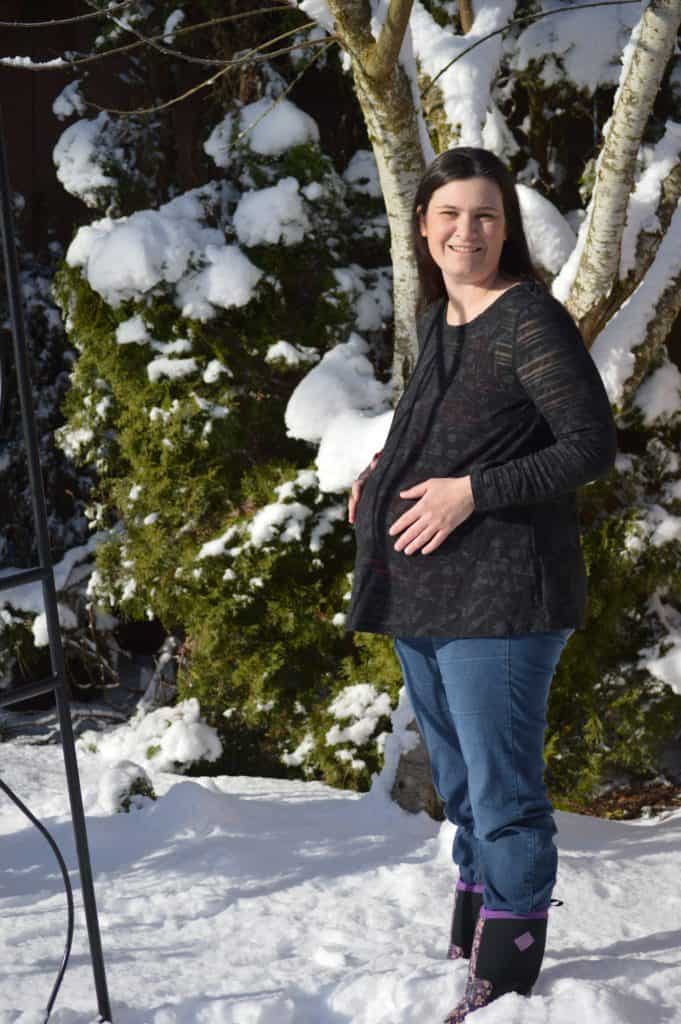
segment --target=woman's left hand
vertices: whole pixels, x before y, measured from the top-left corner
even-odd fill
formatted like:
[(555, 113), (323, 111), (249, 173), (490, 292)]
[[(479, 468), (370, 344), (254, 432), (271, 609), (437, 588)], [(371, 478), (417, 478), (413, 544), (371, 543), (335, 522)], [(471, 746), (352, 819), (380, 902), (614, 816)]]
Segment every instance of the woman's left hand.
[(399, 497), (420, 499), (394, 522), (388, 531), (391, 536), (401, 534), (395, 545), (395, 551), (403, 551), (408, 555), (420, 549), (422, 554), (427, 554), (437, 549), (454, 529), (467, 519), (475, 508), (469, 476), (457, 478), (431, 478), (401, 492)]

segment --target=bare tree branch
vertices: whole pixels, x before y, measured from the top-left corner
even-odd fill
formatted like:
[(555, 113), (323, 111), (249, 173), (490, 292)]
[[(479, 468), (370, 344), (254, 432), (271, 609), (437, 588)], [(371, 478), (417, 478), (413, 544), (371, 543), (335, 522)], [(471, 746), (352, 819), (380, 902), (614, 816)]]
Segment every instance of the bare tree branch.
[(123, 109), (103, 107), (91, 100), (83, 99), (85, 105), (99, 111), (122, 116), (131, 116), (152, 114), (169, 108), (196, 93), (212, 85), (223, 76), (229, 72), (230, 68), (223, 68), (213, 75), (177, 96), (156, 106), (145, 108)]
[[(204, 58), (194, 56), (158, 43), (157, 39), (165, 39), (165, 34), (152, 37), (145, 36), (132, 26), (128, 26), (113, 19), (119, 27), (134, 34), (143, 45), (147, 45), (163, 55), (180, 58), (188, 62), (204, 66), (223, 67), (234, 66), (235, 60), (222, 60), (218, 58)], [(248, 51), (248, 55), (255, 54), (280, 41), (316, 25), (315, 21), (310, 21), (269, 39)], [(241, 63), (241, 58), (237, 58), (236, 63)]]
[(392, 72), (397, 61), (413, 6), (413, 0), (390, 0), (390, 5), (378, 39), (372, 49), (366, 65), (366, 73), (371, 77), (388, 77)]
[(474, 13), (472, 4), (472, 0), (459, 0), (458, 7), (459, 17), (462, 33), (466, 34), (471, 30), (474, 20)]
[[(124, 116), (148, 115), (159, 112), (177, 104), (192, 95), (208, 87), (232, 70), (232, 65), (221, 69), (213, 75), (177, 96), (154, 107), (130, 109), (126, 110), (101, 106), (93, 101), (84, 99), (85, 105), (102, 112)], [(287, 95), (303, 74), (321, 55), (333, 45), (337, 43), (337, 39), (328, 37), (323, 40), (311, 40), (307, 45), (315, 45), (318, 49), (311, 59), (304, 65), (302, 70), (274, 103), (271, 109)], [(300, 44), (278, 51), (276, 55), (300, 48)], [(252, 60), (267, 60), (271, 55), (262, 55)], [(260, 118), (248, 129), (252, 128), (259, 122)], [(244, 59), (244, 63), (250, 63)]]
[(53, 19), (34, 22), (6, 21), (0, 21), (0, 28), (10, 28), (29, 29), (45, 27), (55, 27), (82, 22), (100, 17), (107, 17), (113, 12), (131, 6), (136, 0), (122, 0), (122, 2), (108, 8), (98, 9), (90, 13), (63, 19)]
[[(160, 34), (120, 46), (98, 53), (76, 58), (68, 57), (60, 58), (63, 63), (47, 62), (37, 64), (12, 62), (16, 59), (6, 59), (0, 58), (0, 64), (20, 70), (33, 71), (48, 71), (73, 69), (85, 65), (113, 56), (139, 49), (149, 41), (162, 40), (167, 33)], [(243, 19), (257, 15), (283, 11), (282, 6), (261, 8), (232, 15), (221, 16), (180, 28), (174, 30), (173, 35), (178, 36), (227, 22)], [(303, 42), (293, 49), (308, 45)], [(187, 57), (178, 51), (178, 55)]]

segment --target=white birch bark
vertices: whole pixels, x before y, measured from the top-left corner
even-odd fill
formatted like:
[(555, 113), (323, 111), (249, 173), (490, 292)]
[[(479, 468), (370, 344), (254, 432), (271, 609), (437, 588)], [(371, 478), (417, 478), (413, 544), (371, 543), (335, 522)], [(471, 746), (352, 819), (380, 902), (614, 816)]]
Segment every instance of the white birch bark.
[[(374, 153), (390, 228), (393, 273), (394, 325), (393, 382), (395, 398), (399, 396), (414, 365), (417, 352), (416, 327), (416, 306), (418, 295), (418, 279), (412, 246), (411, 227), (412, 204), (425, 164), (419, 133), (418, 116), (410, 81), (398, 58), (414, 0), (391, 0), (387, 16), (377, 40), (372, 36), (370, 0), (327, 0), (335, 21), (336, 32), (351, 59), (354, 83)], [(399, 758), (398, 779), (390, 794), (397, 803), (411, 811), (425, 809), (436, 817), (440, 803), (433, 787), (427, 752), (420, 742), (415, 749)]]
[(566, 304), (582, 329), (586, 342), (590, 343), (612, 308), (608, 302), (618, 279), (620, 252), (629, 198), (634, 182), (637, 155), (645, 127), (664, 72), (673, 50), (681, 19), (681, 0), (651, 0), (632, 36), (631, 51), (625, 65), (604, 144), (598, 161), (597, 176), (589, 214), (589, 228), (575, 277)]
[(425, 165), (419, 134), (417, 113), (409, 79), (398, 58), (414, 0), (391, 0), (387, 17), (376, 41), (371, 32), (371, 9), (369, 0), (327, 0), (336, 24), (336, 33), (350, 56), (357, 95), (363, 112), (376, 161), (390, 229), (393, 273), (394, 330), (393, 379), (396, 396), (400, 393), (414, 365), (417, 349), (415, 324), (418, 281), (411, 240), (411, 212), (414, 195)]

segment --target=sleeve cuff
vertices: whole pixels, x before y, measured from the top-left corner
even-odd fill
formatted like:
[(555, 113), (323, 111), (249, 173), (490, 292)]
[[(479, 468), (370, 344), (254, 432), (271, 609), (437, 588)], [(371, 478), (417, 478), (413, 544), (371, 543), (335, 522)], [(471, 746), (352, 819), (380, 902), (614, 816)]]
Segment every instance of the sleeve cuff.
[(494, 507), (494, 502), (491, 495), (485, 485), (484, 476), (485, 470), (481, 468), (473, 468), (470, 473), (470, 481), (474, 504), (474, 510), (483, 512), (489, 510)]

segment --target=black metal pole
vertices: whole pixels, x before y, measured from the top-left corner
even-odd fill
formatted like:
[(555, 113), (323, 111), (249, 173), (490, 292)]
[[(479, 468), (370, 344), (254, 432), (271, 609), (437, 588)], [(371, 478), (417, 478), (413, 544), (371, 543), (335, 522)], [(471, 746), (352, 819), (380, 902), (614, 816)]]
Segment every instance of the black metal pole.
[(68, 788), (99, 1012), (103, 1020), (112, 1020), (108, 996), (80, 784), (69, 705), (65, 668), (58, 616), (56, 591), (52, 569), (44, 494), (29, 372), (18, 269), (14, 237), (10, 187), (5, 151), (2, 112), (0, 107), (0, 215), (8, 299), (12, 328), (17, 384), (19, 394), (40, 565), (44, 572), (42, 580), (44, 606), (47, 623), (52, 671), (55, 681), (55, 696), (60, 727)]

